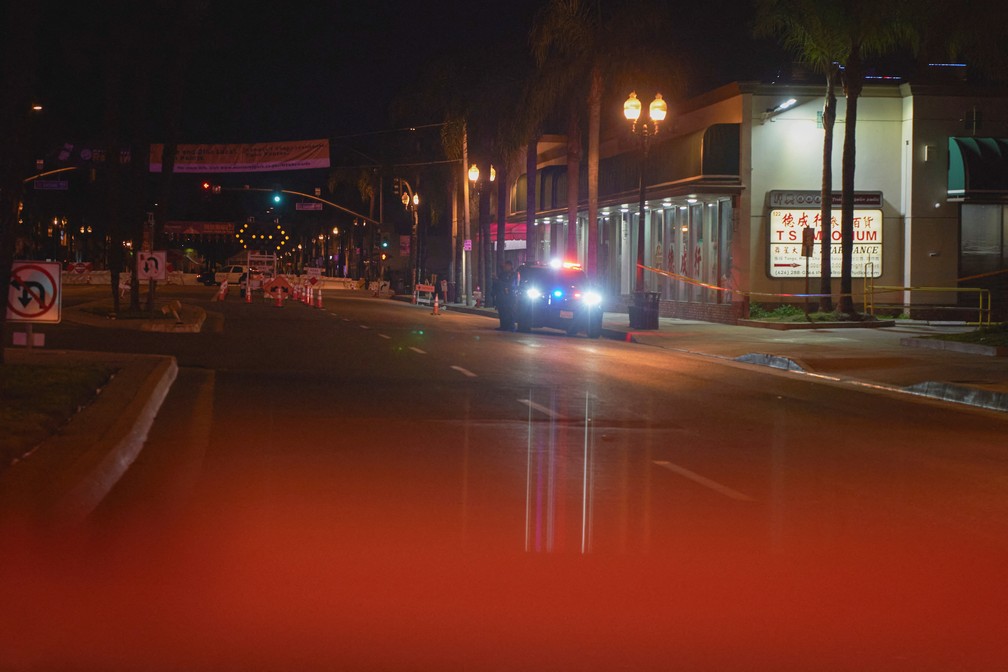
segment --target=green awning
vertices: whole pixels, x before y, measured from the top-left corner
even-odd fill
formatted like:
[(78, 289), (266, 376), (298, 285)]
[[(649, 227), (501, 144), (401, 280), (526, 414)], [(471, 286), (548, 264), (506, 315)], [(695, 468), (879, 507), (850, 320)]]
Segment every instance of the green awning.
[(1008, 200), (1008, 139), (996, 138), (949, 137), (948, 197), (957, 200)]

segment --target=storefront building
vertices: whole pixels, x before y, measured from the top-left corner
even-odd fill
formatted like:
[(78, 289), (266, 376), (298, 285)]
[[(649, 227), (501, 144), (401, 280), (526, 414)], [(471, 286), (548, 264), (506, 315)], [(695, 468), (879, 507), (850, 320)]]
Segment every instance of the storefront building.
[[(818, 291), (822, 239), (819, 224), (823, 137), (823, 87), (735, 83), (674, 107), (652, 143), (646, 169), (645, 246), (645, 290), (660, 293), (662, 315), (732, 323), (745, 316), (746, 304), (804, 303), (807, 273), (812, 293)], [(852, 260), (853, 300), (859, 309), (867, 303), (912, 314), (975, 305), (977, 293), (962, 291), (965, 286), (988, 289), (994, 316), (1002, 315), (1008, 301), (1008, 141), (1008, 96), (972, 90), (961, 83), (922, 85), (884, 83), (867, 85), (859, 102), (855, 183), (855, 228)], [(639, 149), (628, 128), (603, 142), (599, 169), (598, 282), (616, 302), (626, 303), (633, 291), (637, 258)], [(584, 261), (587, 253), (587, 186), (582, 166), (574, 249), (566, 250), (569, 228), (563, 138), (550, 137), (539, 144), (535, 225), (525, 232), (525, 258), (543, 261), (557, 256)], [(846, 101), (839, 97), (833, 157), (834, 181), (831, 268), (834, 302), (839, 298), (840, 258), (840, 190)], [(510, 222), (525, 223), (525, 175), (513, 186)], [(801, 229), (812, 228), (811, 257), (803, 256)]]

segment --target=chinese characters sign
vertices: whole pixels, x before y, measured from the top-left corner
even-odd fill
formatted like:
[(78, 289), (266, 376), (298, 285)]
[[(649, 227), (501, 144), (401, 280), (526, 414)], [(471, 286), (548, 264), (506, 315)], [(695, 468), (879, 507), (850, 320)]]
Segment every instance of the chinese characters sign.
[[(806, 258), (802, 256), (802, 230), (806, 227), (812, 227), (814, 243), (812, 256), (808, 258), (808, 273), (811, 278), (821, 276), (821, 255), (822, 233), (819, 210), (789, 209), (771, 209), (768, 228), (769, 238), (768, 264), (770, 278), (806, 277)], [(879, 278), (882, 272), (882, 232), (883, 218), (881, 210), (854, 210), (852, 277), (859, 278), (870, 277)], [(830, 230), (831, 244), (831, 275), (839, 278), (842, 258), (840, 216), (837, 210), (832, 218)]]

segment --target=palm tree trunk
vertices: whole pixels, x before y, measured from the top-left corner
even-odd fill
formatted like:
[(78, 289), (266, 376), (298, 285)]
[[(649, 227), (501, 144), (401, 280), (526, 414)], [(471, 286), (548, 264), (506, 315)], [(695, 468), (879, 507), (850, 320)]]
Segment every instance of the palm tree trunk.
[(842, 312), (849, 314), (854, 313), (852, 294), (853, 213), (854, 205), (854, 183), (855, 169), (857, 104), (862, 87), (862, 78), (861, 65), (857, 50), (853, 49), (847, 63), (845, 75), (845, 92), (847, 103), (842, 165), (841, 228), (841, 249), (842, 253), (841, 272), (841, 292), (839, 308)]
[(537, 203), (537, 157), (538, 134), (534, 134), (528, 144), (526, 153), (526, 239), (531, 248), (526, 250), (526, 254), (530, 261), (538, 261), (538, 249), (539, 242), (535, 222)]
[(835, 65), (830, 67), (827, 76), (827, 86), (823, 117), (824, 132), (820, 219), (821, 223), (821, 274), (819, 308), (822, 312), (829, 312), (833, 310), (831, 282), (832, 218), (832, 160), (837, 102), (835, 92), (835, 86), (838, 69)]
[(479, 271), (479, 285), (483, 295), (484, 304), (488, 305), (491, 297), (490, 285), (495, 272), (491, 269), (492, 257), (490, 247), (490, 235), (491, 185), (489, 179), (491, 162), (487, 159), (480, 162), (479, 166), (481, 187), (479, 191), (478, 211), (479, 215), (480, 256)]
[(506, 229), (506, 219), (509, 208), (509, 197), (510, 193), (508, 179), (508, 160), (501, 160), (501, 166), (497, 173), (497, 210), (496, 215), (497, 219), (495, 269), (502, 269), (504, 264)]
[(576, 261), (576, 232), (579, 195), (581, 148), (581, 137), (580, 114), (576, 105), (572, 102), (568, 118), (567, 159), (567, 231), (565, 248), (559, 256), (572, 261)]
[(587, 250), (585, 262), (585, 269), (589, 278), (594, 281), (597, 275), (598, 257), (598, 203), (599, 157), (601, 100), (603, 85), (601, 69), (596, 65), (592, 71), (588, 98), (589, 108), (588, 151), (587, 167), (588, 187), (587, 237)]

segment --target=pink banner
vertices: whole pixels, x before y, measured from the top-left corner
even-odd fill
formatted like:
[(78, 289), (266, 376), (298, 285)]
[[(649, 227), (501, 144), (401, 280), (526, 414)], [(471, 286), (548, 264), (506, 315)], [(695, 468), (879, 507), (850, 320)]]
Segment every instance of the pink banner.
[[(314, 140), (247, 144), (194, 144), (178, 145), (174, 169), (174, 173), (240, 173), (328, 168), (330, 164), (329, 155), (329, 144), (327, 139)], [(162, 169), (164, 145), (156, 144), (151, 146), (150, 159), (150, 172), (160, 173)]]

